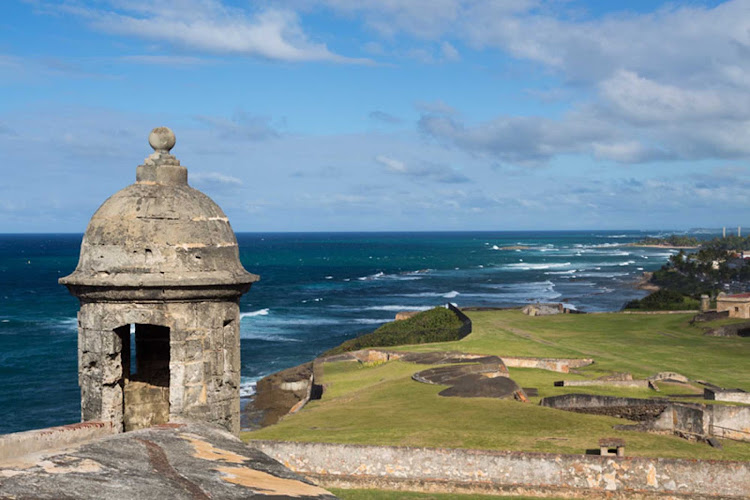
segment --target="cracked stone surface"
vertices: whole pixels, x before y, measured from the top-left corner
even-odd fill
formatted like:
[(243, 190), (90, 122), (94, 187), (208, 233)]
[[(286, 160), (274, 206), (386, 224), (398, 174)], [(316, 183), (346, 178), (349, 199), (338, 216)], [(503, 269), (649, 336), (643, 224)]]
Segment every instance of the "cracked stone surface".
[(246, 445), (228, 432), (206, 424), (170, 424), (111, 436), (48, 454), (36, 454), (0, 464), (0, 498), (69, 499), (153, 499), (157, 498), (194, 500), (211, 499), (263, 499), (268, 498), (335, 499), (333, 495), (296, 474), (263, 453)]

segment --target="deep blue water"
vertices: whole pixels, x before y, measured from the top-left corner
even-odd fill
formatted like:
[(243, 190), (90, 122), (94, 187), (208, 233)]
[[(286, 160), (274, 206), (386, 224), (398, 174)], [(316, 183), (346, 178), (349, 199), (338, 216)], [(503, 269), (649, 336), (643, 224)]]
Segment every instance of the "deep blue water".
[[(620, 231), (585, 231), (577, 232), (379, 233), (238, 233), (242, 263), (262, 279), (241, 299), (242, 323), (243, 394), (252, 393), (254, 381), (266, 374), (307, 361), (325, 350), (392, 319), (398, 310), (432, 307), (449, 301), (462, 306), (513, 306), (535, 301), (565, 302), (585, 311), (618, 310), (628, 300), (645, 295), (631, 285), (640, 272), (657, 269), (669, 258), (669, 250), (626, 247), (622, 245), (642, 238), (647, 233)], [(79, 420), (79, 393), (77, 383), (76, 315), (78, 303), (56, 279), (72, 272), (77, 262), (81, 235), (0, 235), (0, 433), (71, 423)], [(498, 250), (507, 245), (530, 246), (525, 250)]]

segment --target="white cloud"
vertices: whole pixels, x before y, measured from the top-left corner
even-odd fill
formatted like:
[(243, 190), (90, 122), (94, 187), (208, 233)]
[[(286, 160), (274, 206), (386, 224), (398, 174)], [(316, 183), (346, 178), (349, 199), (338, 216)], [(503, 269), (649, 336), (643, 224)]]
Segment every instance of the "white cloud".
[(585, 152), (592, 143), (612, 140), (614, 132), (589, 116), (581, 115), (571, 115), (562, 120), (555, 120), (543, 117), (526, 117), (504, 116), (491, 121), (472, 126), (468, 126), (454, 118), (430, 115), (423, 115), (419, 122), (420, 129), (425, 133), (448, 145), (456, 146), (473, 154), (488, 154), (507, 162), (531, 165), (540, 164), (559, 154)]
[(469, 179), (463, 174), (448, 166), (443, 164), (423, 161), (419, 161), (416, 165), (408, 165), (403, 161), (382, 155), (377, 155), (375, 161), (386, 167), (386, 171), (414, 178), (428, 180), (441, 183), (460, 183), (469, 182)]
[[(453, 119), (424, 116), (420, 124), (423, 131), (472, 154), (490, 154), (508, 162), (534, 164), (571, 152), (627, 163), (669, 159), (734, 158), (750, 154), (750, 90), (750, 0), (729, 0), (712, 7), (698, 3), (662, 5), (651, 12), (619, 11), (609, 6), (609, 13), (593, 15), (571, 11), (578, 6), (540, 0), (495, 1), (489, 0), (452, 0), (425, 2), (320, 0), (329, 7), (358, 17), (385, 40), (412, 39), (412, 52), (433, 63), (428, 47), (438, 43), (446, 60), (452, 53), (453, 41), (486, 54), (506, 54), (518, 60), (532, 62), (564, 79), (575, 91), (568, 95), (560, 88), (545, 88), (543, 95), (566, 95), (570, 110), (559, 118), (499, 116), (482, 124), (466, 125)], [(418, 105), (418, 109), (427, 115), (456, 113)]]
[(678, 122), (686, 120), (727, 119), (745, 119), (750, 113), (750, 95), (746, 92), (703, 90), (689, 89), (644, 78), (633, 72), (621, 70), (600, 84), (600, 91), (605, 103), (623, 117), (634, 122)]
[(453, 45), (448, 42), (444, 41), (441, 45), (441, 50), (442, 56), (445, 61), (453, 62), (460, 61), (461, 57), (457, 49)]
[(132, 0), (125, 2), (114, 2), (114, 7), (109, 9), (81, 7), (72, 3), (47, 7), (51, 9), (57, 8), (84, 18), (91, 26), (102, 32), (166, 42), (214, 53), (243, 55), (290, 62), (311, 61), (327, 61), (337, 63), (349, 63), (370, 64), (372, 60), (346, 57), (330, 51), (325, 44), (312, 42), (303, 29), (298, 15), (294, 11), (274, 8), (252, 12), (244, 9), (229, 7), (218, 0), (164, 0), (157, 2)]
[(379, 155), (374, 158), (377, 162), (385, 166), (387, 171), (395, 173), (406, 173), (407, 171), (405, 163), (399, 160), (388, 157), (383, 155)]
[(279, 137), (279, 133), (274, 127), (271, 122), (271, 118), (266, 116), (258, 116), (242, 111), (238, 111), (229, 119), (223, 117), (209, 116), (195, 116), (196, 120), (210, 126), (217, 134), (221, 138), (225, 140), (239, 140), (244, 141), (249, 140), (254, 141), (265, 140)]
[(190, 174), (190, 180), (198, 184), (212, 184), (210, 183), (225, 185), (231, 185), (240, 186), (244, 183), (239, 179), (235, 177), (218, 172), (197, 172)]

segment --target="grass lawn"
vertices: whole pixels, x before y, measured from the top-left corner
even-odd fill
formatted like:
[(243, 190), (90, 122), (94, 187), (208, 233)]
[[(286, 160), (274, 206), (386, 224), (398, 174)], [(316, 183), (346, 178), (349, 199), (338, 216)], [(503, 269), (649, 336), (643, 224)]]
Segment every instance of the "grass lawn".
[[(266, 439), (388, 445), (517, 450), (577, 454), (597, 447), (598, 438), (611, 436), (625, 438), (627, 456), (639, 456), (750, 460), (750, 444), (723, 440), (723, 451), (675, 437), (628, 431), (614, 431), (612, 425), (632, 423), (618, 418), (572, 413), (538, 406), (538, 397), (529, 403), (487, 398), (446, 398), (436, 395), (445, 387), (417, 383), (411, 380), (410, 375), (429, 366), (393, 361), (384, 364), (364, 365), (352, 361), (324, 364), (323, 383), (327, 386), (323, 399), (309, 403), (305, 409), (273, 426), (243, 435), (243, 439)], [(582, 374), (563, 374), (533, 369), (510, 369), (510, 376), (524, 387), (538, 387), (540, 397), (575, 392), (635, 397), (650, 397), (692, 391), (678, 386), (662, 386), (662, 393), (641, 389), (594, 387), (552, 387), (552, 381), (564, 379), (589, 379), (615, 372), (629, 371), (638, 379), (662, 371), (675, 371), (694, 379), (702, 379), (726, 387), (739, 387), (750, 391), (750, 338), (703, 337), (701, 329), (687, 325), (690, 315), (639, 315), (617, 314), (528, 317), (517, 311), (479, 311), (470, 313), (475, 331), (462, 341), (403, 347), (412, 351), (448, 350), (503, 355), (566, 357), (593, 357), (597, 363), (581, 370)]]
[[(402, 491), (368, 490), (352, 490), (336, 489), (329, 488), (328, 490), (343, 500), (387, 500), (391, 499), (408, 500), (489, 500), (493, 499), (514, 500), (529, 500), (533, 499), (538, 500), (538, 497), (513, 496), (479, 495), (477, 494), (450, 494), (422, 493)], [(552, 497), (545, 497), (549, 500), (556, 500)]]

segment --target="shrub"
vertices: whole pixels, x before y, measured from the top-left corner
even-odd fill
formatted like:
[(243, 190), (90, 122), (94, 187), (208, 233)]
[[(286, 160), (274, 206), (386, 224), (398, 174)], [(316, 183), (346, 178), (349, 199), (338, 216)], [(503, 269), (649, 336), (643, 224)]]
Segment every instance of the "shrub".
[(379, 347), (458, 340), (462, 337), (462, 321), (451, 311), (443, 307), (438, 307), (422, 312), (408, 319), (386, 323), (373, 332), (351, 339), (324, 353), (324, 355), (330, 355), (372, 347)]
[(653, 311), (660, 310), (686, 310), (699, 308), (699, 301), (695, 299), (685, 296), (677, 291), (665, 289), (660, 289), (639, 300), (632, 300), (625, 305), (624, 309), (629, 310), (649, 310)]

